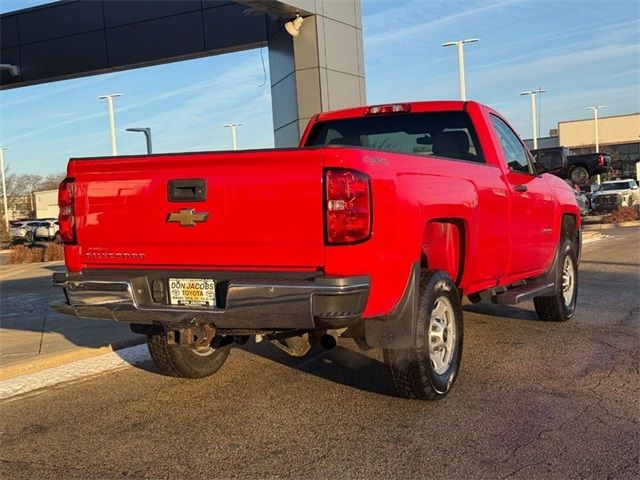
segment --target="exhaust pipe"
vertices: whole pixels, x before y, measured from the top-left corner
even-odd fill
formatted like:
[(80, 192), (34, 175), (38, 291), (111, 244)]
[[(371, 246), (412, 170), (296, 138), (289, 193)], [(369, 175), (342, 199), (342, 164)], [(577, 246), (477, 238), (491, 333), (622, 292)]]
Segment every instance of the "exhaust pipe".
[(326, 350), (330, 350), (336, 347), (337, 343), (336, 337), (330, 334), (326, 333), (320, 337), (319, 344)]

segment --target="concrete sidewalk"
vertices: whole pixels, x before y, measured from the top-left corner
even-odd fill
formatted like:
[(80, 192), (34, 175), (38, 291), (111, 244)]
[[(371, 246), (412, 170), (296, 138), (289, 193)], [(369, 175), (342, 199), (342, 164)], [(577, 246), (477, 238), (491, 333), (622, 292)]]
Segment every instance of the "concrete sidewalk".
[(51, 303), (65, 301), (61, 289), (51, 287), (51, 277), (54, 271), (65, 271), (62, 261), (36, 264), (4, 265), (0, 266), (0, 380), (44, 369), (132, 345), (144, 341), (143, 336), (133, 334), (127, 325), (103, 320), (85, 320), (58, 314), (48, 308)]

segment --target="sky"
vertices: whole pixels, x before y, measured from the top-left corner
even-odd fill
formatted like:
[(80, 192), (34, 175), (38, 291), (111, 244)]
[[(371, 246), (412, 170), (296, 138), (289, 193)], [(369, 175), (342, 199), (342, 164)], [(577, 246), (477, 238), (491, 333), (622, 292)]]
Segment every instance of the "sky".
[[(560, 121), (588, 118), (593, 114), (584, 108), (591, 105), (608, 105), (599, 115), (604, 116), (640, 112), (640, 1), (617, 0), (362, 0), (367, 103), (372, 104), (418, 100), (458, 99), (459, 93), (457, 56), (455, 47), (442, 48), (442, 42), (477, 37), (481, 41), (465, 46), (467, 97), (489, 105), (504, 114), (525, 139), (531, 137), (530, 102), (518, 93), (540, 87), (549, 90), (540, 97), (540, 133), (542, 137)], [(63, 171), (69, 157), (100, 156), (111, 154), (106, 101), (96, 99), (100, 94), (123, 93), (115, 102), (119, 154), (141, 154), (145, 152), (144, 134), (124, 131), (131, 127), (152, 127), (154, 152), (222, 150), (231, 148), (230, 132), (222, 124), (233, 122), (245, 123), (238, 130), (239, 148), (268, 148), (273, 146), (270, 90), (268, 84), (268, 53), (266, 48), (10, 90), (0, 91), (0, 145), (9, 147), (4, 156), (10, 172), (46, 174)], [(0, 13), (45, 3), (38, 0), (0, 0)]]

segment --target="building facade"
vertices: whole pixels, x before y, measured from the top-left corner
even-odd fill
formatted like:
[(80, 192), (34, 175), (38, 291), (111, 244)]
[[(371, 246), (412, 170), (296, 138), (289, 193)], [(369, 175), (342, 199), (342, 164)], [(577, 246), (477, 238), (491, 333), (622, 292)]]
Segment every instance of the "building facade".
[[(599, 150), (611, 154), (613, 170), (607, 177), (611, 178), (634, 178), (638, 181), (636, 164), (640, 161), (640, 113), (598, 118)], [(593, 119), (558, 122), (558, 130), (559, 144), (570, 149), (575, 154), (595, 152), (595, 125)]]
[(59, 214), (58, 199), (58, 190), (45, 190), (47, 191), (34, 192), (35, 204), (36, 218), (40, 219), (49, 218), (57, 218)]

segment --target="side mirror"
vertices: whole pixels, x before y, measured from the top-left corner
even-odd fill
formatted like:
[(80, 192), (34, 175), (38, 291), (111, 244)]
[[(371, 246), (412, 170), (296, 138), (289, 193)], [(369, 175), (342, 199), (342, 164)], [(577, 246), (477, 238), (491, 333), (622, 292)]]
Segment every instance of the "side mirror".
[(545, 166), (540, 163), (536, 161), (534, 161), (533, 164), (534, 173), (537, 175), (539, 175), (543, 173), (548, 172), (548, 170)]

